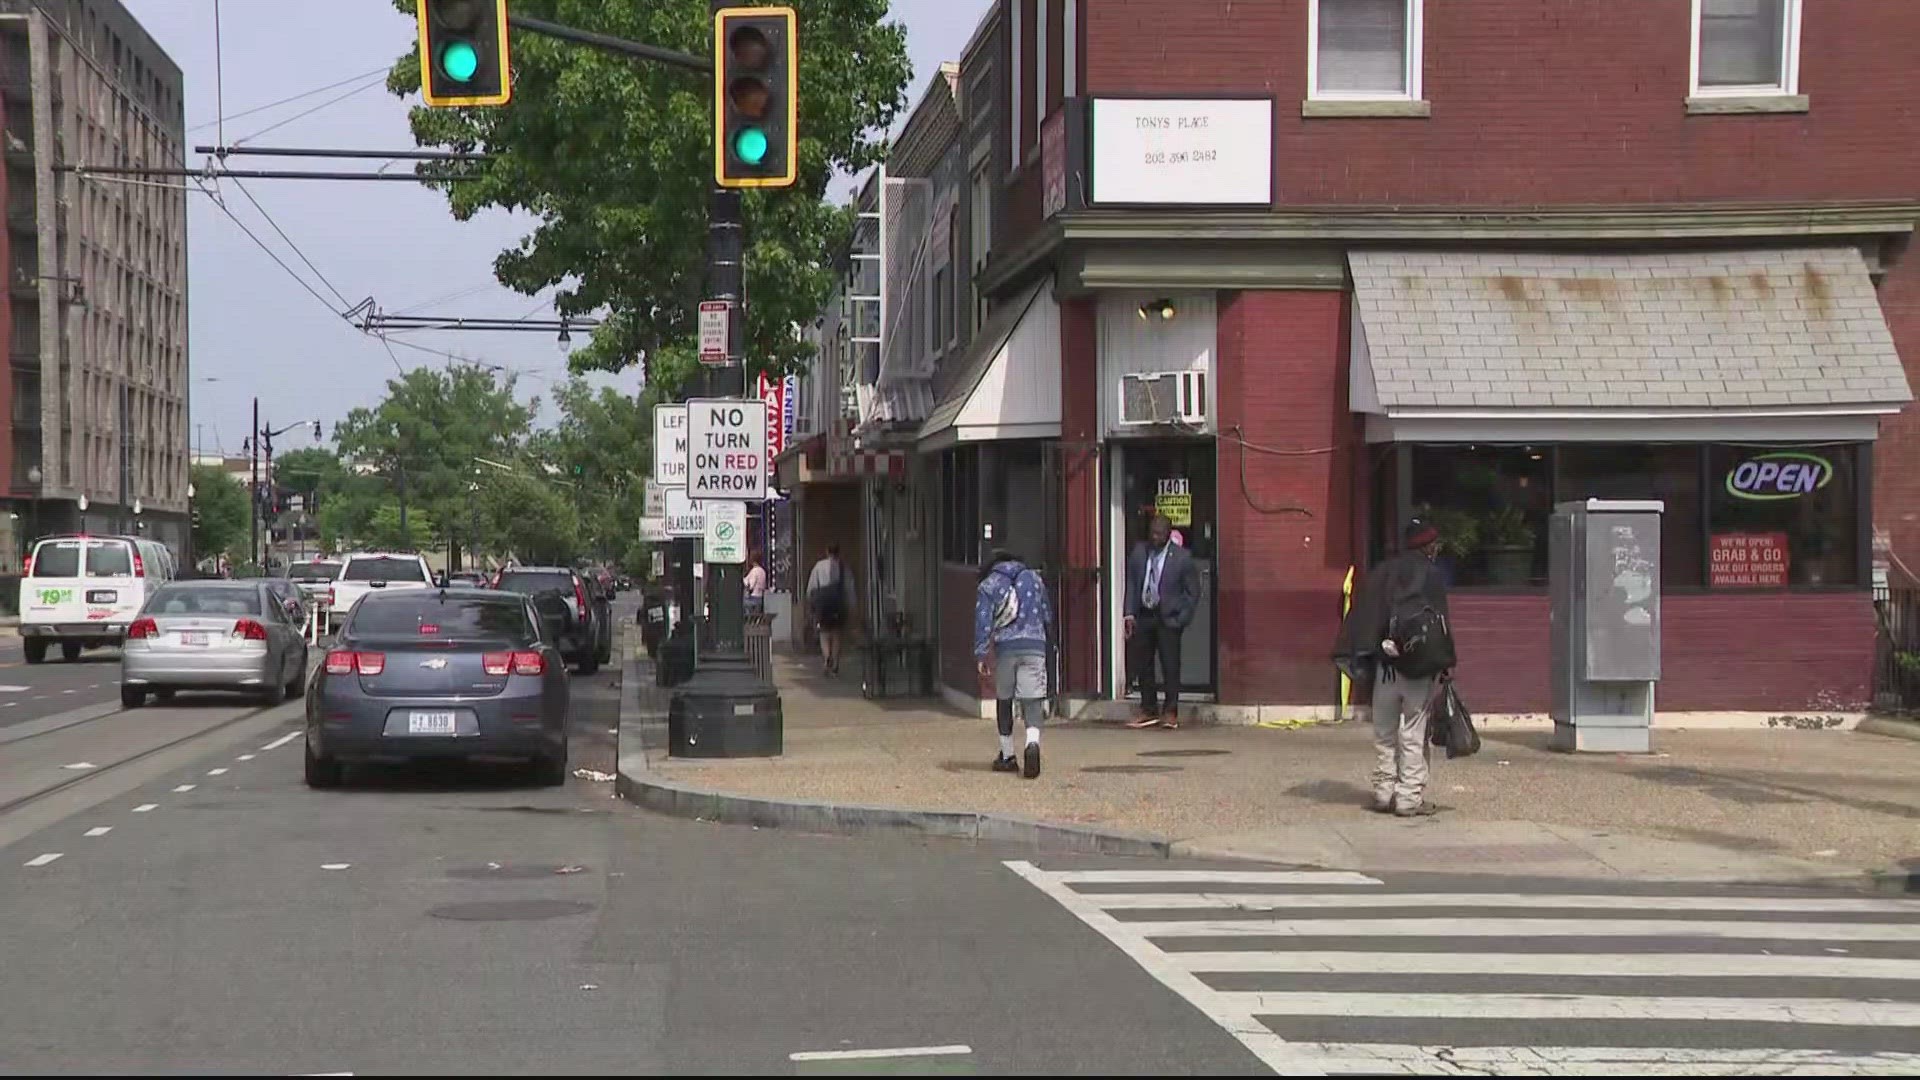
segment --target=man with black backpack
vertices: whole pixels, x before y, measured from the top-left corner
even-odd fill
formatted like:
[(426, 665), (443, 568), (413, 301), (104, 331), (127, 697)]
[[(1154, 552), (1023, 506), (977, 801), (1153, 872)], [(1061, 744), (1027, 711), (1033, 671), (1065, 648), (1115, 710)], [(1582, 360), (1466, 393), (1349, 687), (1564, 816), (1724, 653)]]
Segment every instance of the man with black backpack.
[[(992, 767), (995, 772), (1022, 771), (1026, 779), (1038, 778), (1041, 769), (1040, 733), (1049, 694), (1047, 670), (1048, 632), (1054, 618), (1049, 597), (1041, 576), (1008, 551), (996, 550), (983, 567), (976, 598), (974, 652), (980, 675), (994, 678), (999, 750)], [(1016, 703), (1021, 711), (1025, 729), (1023, 760), (1017, 762), (1014, 756), (1013, 722)]]
[(1334, 660), (1357, 683), (1372, 681), (1372, 715), (1377, 761), (1372, 777), (1374, 811), (1404, 817), (1429, 816), (1438, 810), (1425, 796), (1429, 770), (1428, 707), (1437, 679), (1445, 680), (1456, 659), (1449, 624), (1445, 581), (1435, 563), (1441, 540), (1438, 528), (1416, 517), (1407, 523), (1402, 553), (1372, 569), (1360, 590), (1344, 624)]

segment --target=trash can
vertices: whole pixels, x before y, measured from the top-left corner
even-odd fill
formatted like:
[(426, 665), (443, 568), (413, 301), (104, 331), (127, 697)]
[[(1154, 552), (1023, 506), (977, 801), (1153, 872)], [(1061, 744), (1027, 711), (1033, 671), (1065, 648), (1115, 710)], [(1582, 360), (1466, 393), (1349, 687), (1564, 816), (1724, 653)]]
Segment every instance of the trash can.
[(649, 591), (644, 594), (636, 619), (640, 626), (642, 641), (649, 658), (658, 659), (660, 646), (667, 636), (669, 629), (668, 601), (664, 593)]
[(747, 658), (757, 676), (769, 683), (773, 683), (772, 658), (772, 643), (774, 616), (765, 613), (746, 615), (744, 625), (744, 641)]

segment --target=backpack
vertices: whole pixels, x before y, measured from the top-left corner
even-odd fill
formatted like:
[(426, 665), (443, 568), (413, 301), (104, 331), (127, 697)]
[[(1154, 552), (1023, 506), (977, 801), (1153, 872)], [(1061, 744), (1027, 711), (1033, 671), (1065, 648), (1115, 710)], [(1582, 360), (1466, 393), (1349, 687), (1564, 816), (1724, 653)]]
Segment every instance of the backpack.
[(1017, 586), (1020, 574), (1016, 573), (1010, 576), (999, 574), (996, 570), (996, 575), (1008, 577), (1007, 587), (996, 604), (992, 617), (991, 629), (997, 631), (1007, 628), (1017, 621), (1020, 615), (1020, 606), (1017, 590)]
[(1425, 598), (1424, 589), (1432, 564), (1423, 562), (1410, 599), (1400, 602), (1391, 616), (1387, 636), (1397, 644), (1400, 655), (1391, 662), (1394, 671), (1403, 676), (1416, 679), (1430, 677), (1455, 666), (1456, 654), (1447, 621)]

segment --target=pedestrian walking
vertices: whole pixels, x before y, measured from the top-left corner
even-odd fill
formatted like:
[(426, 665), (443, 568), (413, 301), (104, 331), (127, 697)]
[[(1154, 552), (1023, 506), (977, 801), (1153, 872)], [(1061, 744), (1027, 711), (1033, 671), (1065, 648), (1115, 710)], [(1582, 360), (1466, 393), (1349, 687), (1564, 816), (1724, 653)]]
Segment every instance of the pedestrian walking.
[(1436, 685), (1447, 680), (1456, 658), (1449, 630), (1446, 585), (1435, 563), (1442, 537), (1436, 527), (1417, 517), (1407, 524), (1401, 553), (1374, 568), (1364, 582), (1342, 628), (1333, 659), (1357, 685), (1370, 682), (1376, 763), (1372, 775), (1372, 810), (1402, 817), (1428, 816), (1440, 809), (1427, 796), (1430, 760), (1428, 722)]
[[(1168, 517), (1156, 514), (1150, 521), (1148, 540), (1134, 546), (1127, 563), (1127, 591), (1123, 624), (1130, 660), (1141, 694), (1141, 713), (1128, 727), (1145, 728), (1163, 724), (1170, 729), (1179, 727), (1178, 708), (1181, 679), (1181, 635), (1194, 616), (1198, 601), (1198, 577), (1191, 554), (1184, 547), (1171, 542), (1172, 526)], [(1164, 714), (1161, 710), (1161, 682), (1164, 680)]]
[[(996, 550), (985, 564), (977, 590), (974, 624), (974, 653), (980, 675), (994, 679), (999, 750), (991, 768), (997, 772), (1012, 772), (1019, 768), (1028, 780), (1039, 776), (1041, 769), (1040, 733), (1049, 697), (1047, 658), (1049, 632), (1054, 618), (1049, 596), (1040, 575), (1011, 552)], [(1013, 726), (1016, 705), (1020, 711), (1025, 731), (1023, 762), (1015, 762)]]
[(758, 616), (765, 613), (766, 597), (768, 589), (768, 576), (758, 551), (749, 549), (747, 563), (748, 568), (743, 578), (743, 593), (744, 613), (749, 616)]
[(818, 632), (825, 675), (835, 675), (839, 672), (843, 631), (850, 617), (853, 601), (853, 586), (850, 575), (840, 558), (840, 550), (838, 544), (829, 544), (826, 555), (813, 566), (808, 579), (807, 598), (808, 607)]

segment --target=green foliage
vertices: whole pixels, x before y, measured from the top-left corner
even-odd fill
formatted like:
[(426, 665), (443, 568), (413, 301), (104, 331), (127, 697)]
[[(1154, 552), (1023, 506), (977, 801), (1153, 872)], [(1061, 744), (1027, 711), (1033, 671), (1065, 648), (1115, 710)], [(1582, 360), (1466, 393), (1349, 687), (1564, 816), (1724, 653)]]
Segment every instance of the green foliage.
[[(540, 220), (533, 232), (494, 260), (499, 281), (528, 295), (560, 285), (556, 309), (563, 315), (601, 314), (604, 320), (590, 344), (572, 355), (576, 370), (618, 370), (645, 359), (649, 385), (675, 387), (692, 371), (695, 304), (703, 295), (707, 196), (713, 179), (711, 80), (691, 72), (521, 32), (513, 42), (514, 98), (509, 108), (413, 109), (411, 123), (418, 145), (494, 155), (485, 165), (423, 163), (424, 176), (468, 175), (478, 179), (439, 185), (460, 221), (493, 207), (530, 213)], [(790, 0), (798, 13), (801, 61), (799, 181), (791, 190), (746, 192), (746, 353), (773, 370), (790, 369), (810, 352), (791, 327), (812, 323), (831, 288), (833, 256), (849, 236), (849, 213), (822, 200), (835, 171), (858, 171), (880, 159), (883, 134), (902, 107), (909, 73), (903, 26), (886, 20), (887, 0)], [(516, 0), (516, 12), (705, 56), (710, 53), (712, 20), (705, 0)], [(398, 96), (419, 90), (419, 62), (416, 50), (395, 63), (387, 85)], [(399, 11), (412, 13), (414, 0), (394, 0)]]
[(190, 482), (193, 488), (192, 509), (198, 520), (193, 529), (194, 550), (200, 558), (244, 548), (249, 533), (250, 513), (246, 487), (220, 468), (210, 465), (193, 465), (190, 470)]
[(401, 518), (397, 502), (379, 506), (371, 515), (362, 538), (363, 546), (373, 549), (391, 551), (420, 551), (435, 546), (437, 534), (433, 518), (422, 510), (410, 507), (407, 516), (406, 529), (401, 529)]
[(573, 484), (561, 489), (577, 513), (583, 551), (607, 560), (618, 554), (636, 527), (644, 496), (644, 480), (650, 473), (651, 414), (641, 401), (605, 387), (595, 391), (584, 379), (575, 378), (555, 388), (554, 399), (561, 412), (553, 429), (536, 433), (529, 441), (530, 456), (561, 471)]
[(1536, 538), (1535, 530), (1529, 525), (1523, 510), (1514, 506), (1507, 506), (1488, 512), (1479, 522), (1479, 538), (1482, 544), (1488, 547), (1532, 548)]
[(581, 519), (571, 500), (552, 482), (523, 473), (494, 473), (482, 478), (477, 499), (482, 528), (492, 545), (528, 564), (569, 564), (581, 552)]

